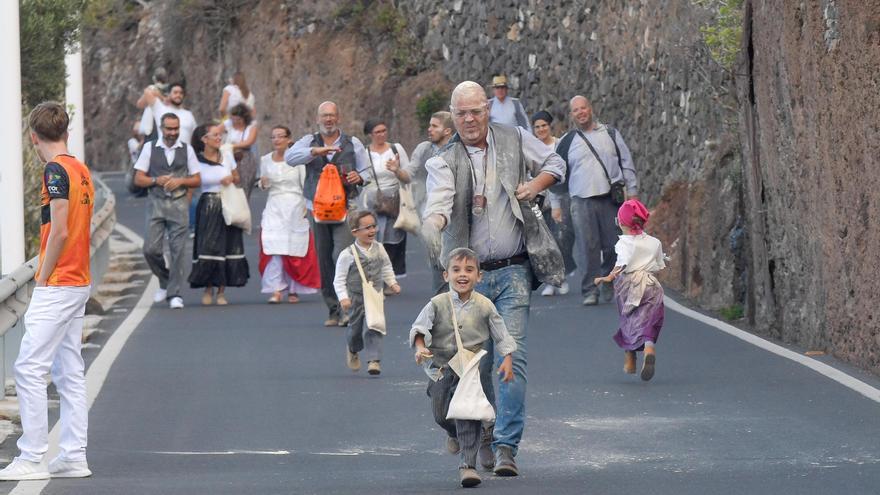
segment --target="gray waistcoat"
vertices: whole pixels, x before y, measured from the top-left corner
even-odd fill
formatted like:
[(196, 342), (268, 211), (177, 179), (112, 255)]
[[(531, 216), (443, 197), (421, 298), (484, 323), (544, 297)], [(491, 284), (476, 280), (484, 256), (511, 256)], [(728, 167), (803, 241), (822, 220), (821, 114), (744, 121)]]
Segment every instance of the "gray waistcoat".
[[(522, 223), (524, 240), (536, 281), (558, 286), (564, 281), (564, 263), (558, 246), (549, 230), (540, 209), (526, 201), (519, 201), (515, 196), (517, 185), (526, 181), (525, 161), (520, 135), (516, 128), (508, 126), (489, 124), (494, 137), (497, 177), (508, 196), (510, 205), (517, 220)], [(470, 247), (471, 211), (473, 194), (472, 179), (469, 167), (469, 159), (464, 144), (458, 141), (446, 148), (440, 155), (449, 166), (455, 177), (455, 192), (449, 224), (443, 232), (440, 260), (446, 260), (450, 252), (459, 247)], [(541, 169), (530, 170), (532, 176), (537, 176)]]
[[(168, 163), (165, 154), (164, 149), (159, 146), (157, 141), (153, 146), (150, 159), (148, 176), (153, 177), (159, 177), (165, 175), (170, 175), (176, 178), (184, 178), (189, 177), (187, 153), (188, 149), (186, 144), (175, 149), (174, 158), (171, 164)], [(149, 189), (151, 196), (158, 198), (164, 199), (169, 197), (162, 187), (155, 186)], [(170, 198), (174, 199), (178, 199), (186, 195), (187, 187), (180, 187), (170, 193)]]
[[(494, 307), (489, 299), (474, 291), (471, 295), (472, 300), (467, 312), (461, 311), (456, 314), (463, 345), (467, 349), (475, 352), (482, 348), (491, 337), (489, 322)], [(440, 367), (445, 366), (457, 351), (452, 319), (452, 304), (448, 292), (432, 297), (431, 302), (434, 307), (434, 319), (431, 331), (431, 344), (429, 348), (434, 355), (433, 362)]]
[[(366, 277), (368, 281), (372, 282), (374, 288), (380, 291), (383, 291), (383, 279), (382, 274), (383, 258), (380, 245), (374, 245), (367, 256), (354, 246), (354, 251), (359, 258)], [(362, 296), (363, 292), (362, 283), (356, 263), (353, 261), (349, 269), (347, 277), (347, 288), (350, 294), (355, 295)]]
[[(357, 186), (346, 184), (344, 179), (348, 172), (356, 170), (356, 162), (353, 144), (350, 136), (341, 133), (340, 146), (341, 150), (333, 155), (332, 161), (325, 157), (319, 156), (314, 157), (310, 162), (306, 163), (306, 176), (304, 180), (303, 194), (309, 201), (313, 201), (319, 179), (325, 165), (332, 163), (336, 166), (343, 181), (343, 186), (348, 200), (357, 196), (358, 192)], [(310, 147), (320, 147), (324, 146), (323, 138), (320, 133), (315, 133)]]

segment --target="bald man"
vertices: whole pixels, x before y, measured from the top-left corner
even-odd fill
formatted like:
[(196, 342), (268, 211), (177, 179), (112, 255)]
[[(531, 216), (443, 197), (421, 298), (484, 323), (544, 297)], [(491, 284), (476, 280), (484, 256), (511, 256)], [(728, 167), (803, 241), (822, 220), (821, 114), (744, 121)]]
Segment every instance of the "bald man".
[(325, 326), (347, 326), (347, 317), (343, 314), (333, 287), (333, 283), (336, 261), (341, 251), (354, 241), (350, 230), (345, 223), (316, 223), (311, 212), (318, 181), (324, 166), (331, 163), (335, 165), (342, 180), (347, 202), (350, 206), (353, 199), (358, 193), (358, 186), (365, 184), (365, 177), (361, 177), (361, 172), (366, 172), (369, 165), (364, 146), (358, 138), (343, 133), (338, 126), (340, 115), (337, 105), (329, 100), (319, 105), (316, 116), (318, 132), (301, 137), (285, 154), (285, 162), (291, 166), (306, 166), (306, 175), (303, 190), (307, 205), (318, 258), (322, 289), (322, 295), (329, 312), (328, 319), (324, 322)]

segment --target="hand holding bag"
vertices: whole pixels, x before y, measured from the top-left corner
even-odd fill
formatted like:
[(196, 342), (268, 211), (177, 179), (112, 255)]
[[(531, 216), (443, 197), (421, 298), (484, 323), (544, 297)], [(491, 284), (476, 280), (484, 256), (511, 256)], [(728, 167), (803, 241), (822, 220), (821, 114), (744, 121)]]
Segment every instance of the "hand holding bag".
[(356, 246), (352, 245), (350, 249), (359, 272), (362, 284), (365, 316), (367, 328), (386, 335), (386, 325), (384, 313), (384, 294), (375, 288), (367, 279), (359, 258), (359, 254)]
[(221, 186), (220, 195), (223, 216), (226, 225), (238, 227), (250, 235), (251, 229), (251, 214), (246, 196), (243, 190), (232, 184)]
[(404, 230), (413, 234), (419, 234), (421, 227), (421, 223), (416, 208), (414, 198), (412, 193), (411, 184), (401, 184), (399, 190), (399, 212), (393, 228)]
[(489, 402), (483, 390), (480, 376), (479, 361), (488, 353), (484, 348), (475, 353), (466, 349), (462, 343), (455, 309), (451, 293), (449, 293), (455, 339), (458, 351), (449, 361), (448, 366), (459, 376), (459, 380), (448, 408), (446, 419), (490, 421), (495, 419), (495, 412), (493, 407)]

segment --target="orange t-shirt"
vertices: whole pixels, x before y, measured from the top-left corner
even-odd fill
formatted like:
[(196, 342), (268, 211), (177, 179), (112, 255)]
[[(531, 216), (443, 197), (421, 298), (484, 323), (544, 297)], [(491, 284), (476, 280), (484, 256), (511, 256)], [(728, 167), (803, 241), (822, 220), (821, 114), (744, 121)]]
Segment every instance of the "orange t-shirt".
[(87, 166), (72, 156), (68, 155), (58, 155), (44, 167), (41, 196), (41, 220), (39, 266), (37, 273), (40, 273), (44, 257), (51, 224), (50, 202), (54, 199), (68, 199), (68, 236), (54, 270), (48, 278), (47, 286), (86, 286), (90, 284), (90, 232), (94, 198), (94, 189)]

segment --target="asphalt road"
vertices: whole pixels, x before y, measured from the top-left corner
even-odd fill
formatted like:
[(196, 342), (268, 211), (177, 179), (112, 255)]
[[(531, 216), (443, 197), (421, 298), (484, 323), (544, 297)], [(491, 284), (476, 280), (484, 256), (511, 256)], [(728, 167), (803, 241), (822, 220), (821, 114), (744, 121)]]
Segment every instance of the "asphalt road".
[[(52, 480), (43, 494), (122, 494), (441, 493), (457, 490), (457, 459), (445, 453), (443, 432), (432, 423), (423, 371), (413, 363), (406, 341), (409, 325), (429, 296), (429, 276), (418, 242), (410, 242), (409, 276), (402, 281), (403, 295), (387, 300), (388, 330), (381, 378), (350, 372), (344, 365), (344, 329), (320, 326), (327, 313), (318, 295), (306, 296), (300, 304), (268, 306), (259, 289), (254, 235), (245, 246), (252, 268), (248, 287), (228, 290), (228, 307), (200, 307), (198, 291), (185, 292), (186, 309), (177, 312), (160, 305), (151, 310), (121, 352), (90, 414), (89, 461), (95, 476), (80, 480)], [(486, 475), (480, 493), (727, 494), (880, 493), (880, 405), (811, 370), (670, 311), (658, 347), (657, 375), (648, 384), (622, 372), (622, 353), (611, 340), (617, 315), (613, 305), (583, 308), (577, 294), (543, 299), (535, 293), (530, 324), (528, 418), (518, 460), (522, 477), (501, 479)], [(144, 232), (142, 201), (131, 201), (119, 191), (119, 220), (137, 232)], [(109, 180), (118, 190), (122, 181)]]

